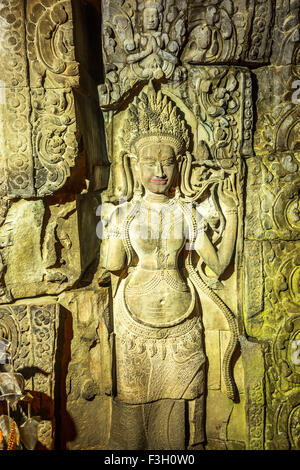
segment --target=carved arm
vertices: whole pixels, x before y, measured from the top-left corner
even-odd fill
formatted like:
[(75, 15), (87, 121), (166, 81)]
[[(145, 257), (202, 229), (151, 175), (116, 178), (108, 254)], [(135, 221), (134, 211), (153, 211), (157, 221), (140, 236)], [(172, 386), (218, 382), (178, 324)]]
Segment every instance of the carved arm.
[(120, 228), (122, 222), (120, 219), (120, 215), (118, 209), (111, 214), (108, 220), (103, 217), (103, 223), (104, 227), (100, 252), (100, 266), (111, 272), (122, 270), (126, 264), (126, 253), (121, 235)]
[(126, 265), (126, 254), (123, 243), (121, 239), (113, 238), (115, 239), (109, 239), (103, 240), (101, 246), (100, 263), (102, 267), (111, 272), (119, 271), (123, 269)]
[(197, 252), (201, 257), (207, 266), (215, 272), (219, 276), (224, 272), (230, 263), (234, 250), (236, 239), (238, 218), (237, 217), (237, 208), (238, 202), (232, 178), (224, 180), (220, 183), (218, 188), (219, 200), (226, 222), (222, 240), (217, 251), (206, 234), (203, 232), (199, 233), (195, 244), (195, 248)]

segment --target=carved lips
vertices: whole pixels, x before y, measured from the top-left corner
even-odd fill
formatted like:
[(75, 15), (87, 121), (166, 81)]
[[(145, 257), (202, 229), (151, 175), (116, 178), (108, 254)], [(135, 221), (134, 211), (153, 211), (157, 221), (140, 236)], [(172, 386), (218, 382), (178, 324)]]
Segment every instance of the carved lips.
[(164, 185), (167, 184), (168, 180), (167, 178), (161, 178), (153, 177), (152, 179), (151, 177), (151, 182), (156, 184), (160, 184)]

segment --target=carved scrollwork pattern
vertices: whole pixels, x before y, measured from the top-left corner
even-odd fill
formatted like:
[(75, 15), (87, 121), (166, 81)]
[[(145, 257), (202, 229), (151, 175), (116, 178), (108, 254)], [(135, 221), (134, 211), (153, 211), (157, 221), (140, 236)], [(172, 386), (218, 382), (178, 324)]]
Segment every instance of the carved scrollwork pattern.
[(78, 151), (74, 99), (71, 87), (78, 85), (78, 65), (75, 59), (71, 2), (67, 0), (56, 2), (52, 0), (45, 0), (41, 2), (5, 1), (0, 9), (1, 78), (0, 87), (0, 114), (2, 125), (0, 129), (0, 141), (3, 154), (0, 167), (1, 177), (1, 190), (11, 198), (50, 194), (63, 186), (70, 173), (70, 168), (74, 166)]
[(249, 448), (252, 450), (263, 450), (264, 422), (264, 387), (262, 382), (258, 382), (253, 388), (249, 390), (248, 395), (248, 415), (250, 430)]
[(25, 43), (25, 20), (24, 1), (11, 1), (9, 2), (2, 2), (0, 10), (0, 51), (1, 58), (0, 73), (1, 77), (0, 86), (0, 116), (1, 122), (0, 133), (1, 155), (1, 195), (30, 197), (34, 194), (33, 187), (33, 170), (31, 142), (31, 133), (29, 121), (30, 111), (30, 96), (28, 86), (28, 72)]
[(285, 320), (284, 324), (277, 333), (274, 344), (274, 360), (281, 373), (279, 375), (280, 381), (289, 383), (292, 385), (300, 385), (300, 363), (299, 356), (300, 320), (300, 316), (293, 316)]
[(51, 85), (60, 86), (65, 86), (67, 82), (70, 86), (78, 84), (78, 65), (75, 60), (73, 37), (73, 29), (71, 3), (67, 0), (54, 1), (52, 0), (43, 0), (39, 2), (31, 2), (27, 15), (27, 40), (28, 56), (30, 63), (31, 83), (35, 86), (43, 86), (47, 87)]
[(183, 63), (195, 64), (218, 63), (236, 63), (240, 60), (251, 63), (264, 62), (269, 60), (272, 46), (271, 29), (273, 16), (272, 9), (273, 5), (271, 0), (260, 0), (256, 2), (235, 1), (201, 1), (197, 0), (189, 4), (189, 32), (188, 41), (182, 56)]
[(299, 236), (299, 194), (300, 182), (298, 177), (299, 159), (299, 153), (290, 152), (276, 155), (271, 153), (260, 158), (262, 159), (249, 159), (248, 163), (249, 171), (248, 185), (255, 191), (259, 188), (258, 195), (253, 192), (247, 201), (247, 211), (246, 230), (248, 238), (265, 239), (274, 240), (278, 238), (288, 240), (296, 240)]
[(27, 74), (28, 75), (25, 46), (24, 7), (24, 0), (11, 0), (9, 1), (1, 2), (0, 11), (0, 48), (1, 52), (0, 71), (2, 86), (5, 85), (9, 87), (22, 87), (28, 84)]
[(190, 29), (188, 41), (183, 53), (182, 58), (183, 63), (195, 64), (224, 62), (222, 63), (227, 63), (240, 57), (242, 52), (246, 25), (245, 10), (235, 5), (232, 0), (220, 2), (203, 1), (191, 2), (189, 10), (189, 27)]
[[(247, 242), (248, 246), (252, 247), (251, 251), (246, 251), (247, 255), (255, 254), (258, 250), (262, 250), (256, 258), (248, 261), (250, 268), (246, 281), (248, 290), (255, 288), (255, 283), (260, 281), (260, 285), (257, 290), (257, 298), (252, 301), (248, 301), (248, 316), (247, 325), (252, 334), (259, 337), (271, 339), (276, 333), (278, 324), (288, 315), (297, 313), (299, 310), (299, 264), (300, 260), (297, 248), (297, 242), (288, 241), (290, 242), (279, 241), (273, 242), (266, 241), (261, 244), (260, 242)], [(254, 280), (255, 275), (259, 276), (258, 281)], [(253, 245), (257, 249), (253, 250)]]
[(63, 186), (70, 174), (70, 169), (75, 163), (75, 158), (78, 152), (78, 144), (76, 130), (76, 125), (74, 103), (74, 96), (71, 89), (56, 89), (56, 90), (40, 88), (32, 91), (32, 100), (33, 110), (32, 114), (33, 130), (33, 146), (35, 161), (35, 184), (38, 195), (50, 194), (59, 188)]

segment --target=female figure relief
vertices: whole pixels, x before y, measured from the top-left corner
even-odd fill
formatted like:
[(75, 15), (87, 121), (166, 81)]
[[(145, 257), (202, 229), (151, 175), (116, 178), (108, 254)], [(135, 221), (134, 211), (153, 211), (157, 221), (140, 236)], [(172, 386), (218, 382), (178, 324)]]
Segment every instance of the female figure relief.
[[(115, 342), (114, 349), (115, 379), (115, 396), (113, 402), (111, 430), (109, 449), (184, 449), (188, 447), (201, 446), (204, 441), (204, 422), (206, 371), (206, 362), (201, 313), (201, 295), (203, 288), (216, 301), (228, 320), (233, 331), (233, 339), (228, 351), (224, 372), (229, 396), (233, 397), (233, 386), (228, 364), (235, 345), (237, 331), (234, 317), (220, 299), (206, 287), (193, 266), (193, 256), (200, 257), (206, 265), (218, 275), (222, 274), (230, 263), (234, 250), (237, 226), (237, 201), (233, 180), (228, 178), (219, 184), (218, 198), (226, 223), (222, 240), (217, 251), (206, 234), (204, 220), (196, 208), (180, 198), (180, 161), (189, 147), (189, 135), (186, 123), (180, 116), (175, 104), (150, 84), (147, 93), (142, 92), (129, 107), (129, 114), (123, 129), (123, 145), (130, 159), (134, 185), (133, 197), (127, 202), (116, 207), (109, 220), (102, 244), (102, 263), (107, 270), (120, 276), (113, 306)], [(129, 166), (126, 171), (129, 176)]]

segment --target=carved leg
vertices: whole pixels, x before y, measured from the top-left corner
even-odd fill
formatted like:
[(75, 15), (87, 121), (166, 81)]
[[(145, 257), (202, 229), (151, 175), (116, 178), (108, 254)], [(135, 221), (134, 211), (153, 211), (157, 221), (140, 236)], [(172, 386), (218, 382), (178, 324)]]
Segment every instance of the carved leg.
[(186, 403), (184, 400), (171, 400), (165, 399), (152, 403), (137, 405), (123, 403), (117, 400), (113, 400), (112, 405), (112, 417), (110, 437), (106, 450), (182, 450), (186, 449), (186, 438), (185, 425)]
[(177, 400), (165, 399), (144, 405), (144, 420), (148, 444), (147, 450), (186, 450), (186, 432), (185, 428), (186, 414), (186, 404), (185, 400)]
[(204, 394), (198, 398), (188, 401), (188, 411), (190, 431), (189, 439), (189, 443), (188, 450), (204, 450), (203, 446), (205, 439), (205, 399)]
[(110, 437), (106, 450), (146, 450), (146, 438), (144, 430), (143, 413), (143, 405), (134, 405), (121, 402), (115, 399), (112, 403), (112, 415)]

